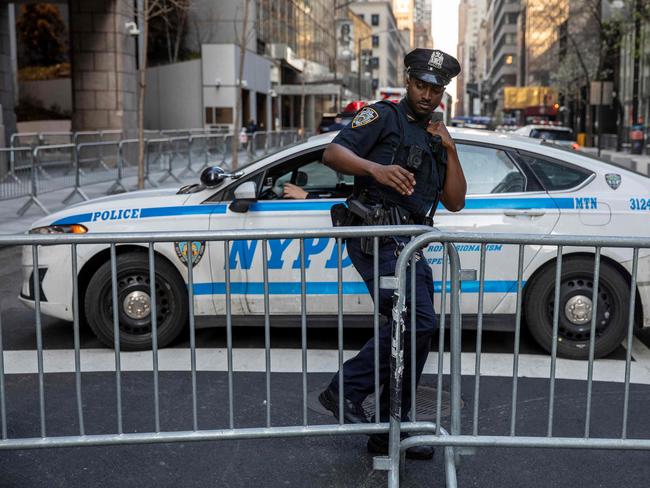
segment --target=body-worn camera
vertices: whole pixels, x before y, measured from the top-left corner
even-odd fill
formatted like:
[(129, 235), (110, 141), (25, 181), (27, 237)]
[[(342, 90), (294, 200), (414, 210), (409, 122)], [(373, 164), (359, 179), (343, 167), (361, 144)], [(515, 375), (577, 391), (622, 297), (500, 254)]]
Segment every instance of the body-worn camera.
[(407, 158), (405, 165), (406, 169), (413, 171), (417, 171), (421, 167), (423, 160), (423, 150), (421, 147), (414, 145), (410, 146)]

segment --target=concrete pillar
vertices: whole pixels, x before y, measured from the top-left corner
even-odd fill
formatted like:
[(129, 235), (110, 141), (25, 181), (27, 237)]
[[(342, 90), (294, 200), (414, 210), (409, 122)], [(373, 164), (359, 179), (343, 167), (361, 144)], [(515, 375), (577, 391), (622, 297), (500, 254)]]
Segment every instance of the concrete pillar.
[(133, 2), (125, 0), (70, 0), (71, 55), (72, 69), (73, 104), (72, 131), (110, 129), (135, 130), (137, 123), (137, 81), (135, 39), (126, 33), (125, 23), (133, 18)]
[(309, 132), (315, 132), (315, 95), (309, 95), (307, 98), (305, 117), (305, 130)]
[(275, 99), (268, 94), (265, 101), (266, 105), (266, 119), (264, 122), (266, 130), (269, 131), (273, 129), (273, 111), (272, 107), (274, 103)]
[(5, 141), (9, 141), (10, 137), (16, 130), (16, 117), (14, 112), (15, 100), (15, 87), (11, 55), (10, 26), (9, 6), (5, 4), (0, 4), (0, 102), (2, 113), (2, 123), (4, 126), (1, 138)]

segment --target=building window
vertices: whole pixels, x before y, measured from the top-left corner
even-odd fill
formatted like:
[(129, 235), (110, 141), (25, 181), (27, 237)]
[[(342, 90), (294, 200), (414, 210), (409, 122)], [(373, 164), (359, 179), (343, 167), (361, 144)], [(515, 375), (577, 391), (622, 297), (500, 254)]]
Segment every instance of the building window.
[(513, 64), (514, 58), (512, 55), (508, 55), (505, 60), (505, 62), (508, 66), (509, 65)]
[(378, 69), (379, 67), (379, 57), (371, 57), (370, 61), (370, 65), (371, 69)]
[(365, 21), (365, 16), (362, 12), (361, 14), (357, 14), (359, 18), (363, 21)]
[(232, 107), (205, 107), (205, 124), (229, 124), (233, 123), (233, 111)]
[(374, 90), (378, 89), (379, 85), (379, 79), (377, 78), (373, 78), (372, 81), (372, 89)]
[(379, 26), (379, 14), (372, 14), (371, 17), (371, 25), (374, 26)]
[(379, 47), (379, 41), (380, 43), (379, 36), (377, 35), (373, 35), (372, 38), (372, 47), (375, 48)]

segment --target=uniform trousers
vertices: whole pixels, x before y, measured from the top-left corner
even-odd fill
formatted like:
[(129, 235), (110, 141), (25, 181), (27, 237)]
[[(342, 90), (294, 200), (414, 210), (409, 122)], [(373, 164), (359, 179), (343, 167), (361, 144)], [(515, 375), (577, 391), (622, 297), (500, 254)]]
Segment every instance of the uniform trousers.
[[(433, 335), (437, 324), (433, 304), (433, 294), (434, 290), (431, 268), (425, 259), (419, 259), (416, 263), (415, 291), (416, 295), (415, 313), (416, 317), (416, 365), (415, 370), (417, 386), (430, 349)], [(344, 397), (353, 402), (359, 404), (370, 394), (374, 392), (374, 365), (375, 341), (373, 337), (362, 348), (356, 356), (346, 361), (343, 366)], [(379, 381), (382, 392), (380, 398), (380, 421), (389, 420), (390, 388), (391, 320), (379, 327)], [(406, 420), (411, 404), (411, 312), (411, 269), (409, 265), (406, 280), (406, 301), (407, 311), (405, 319), (404, 350), (404, 370), (402, 386), (402, 417)], [(359, 238), (351, 238), (346, 240), (348, 254), (353, 264), (363, 279), (374, 301), (374, 273), (373, 256), (362, 253)], [(395, 252), (397, 245), (392, 239), (379, 245), (379, 276), (394, 276), (397, 259)], [(379, 313), (391, 319), (392, 315), (393, 297), (393, 290), (379, 289)], [(338, 373), (331, 379), (330, 388), (338, 392)], [(400, 242), (408, 242), (408, 239), (398, 238)]]

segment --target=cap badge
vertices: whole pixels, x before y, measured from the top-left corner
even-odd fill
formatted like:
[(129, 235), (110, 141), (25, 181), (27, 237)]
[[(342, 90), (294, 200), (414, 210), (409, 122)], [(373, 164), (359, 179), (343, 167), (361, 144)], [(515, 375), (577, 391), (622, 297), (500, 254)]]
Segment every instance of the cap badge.
[(429, 65), (430, 66), (439, 69), (441, 69), (443, 64), (444, 58), (443, 53), (439, 51), (433, 51), (433, 52), (428, 63)]

